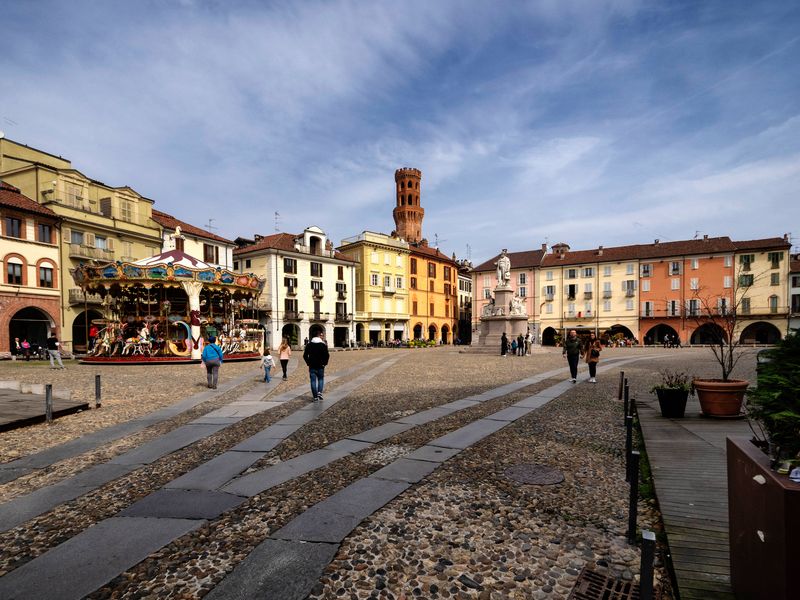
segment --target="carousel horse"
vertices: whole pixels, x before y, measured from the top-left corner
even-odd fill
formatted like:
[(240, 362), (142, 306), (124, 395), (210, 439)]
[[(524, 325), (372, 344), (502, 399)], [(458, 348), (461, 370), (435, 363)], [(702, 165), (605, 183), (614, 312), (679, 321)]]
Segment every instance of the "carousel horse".
[(91, 353), (91, 355), (96, 356), (109, 355), (111, 351), (111, 339), (107, 328), (102, 329), (102, 336), (99, 343), (96, 344)]

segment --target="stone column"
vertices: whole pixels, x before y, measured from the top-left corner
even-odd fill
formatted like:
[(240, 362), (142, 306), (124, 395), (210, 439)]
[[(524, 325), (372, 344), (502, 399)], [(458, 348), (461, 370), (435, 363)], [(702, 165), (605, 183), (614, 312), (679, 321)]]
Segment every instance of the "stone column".
[(201, 351), (198, 343), (200, 336), (200, 326), (199, 322), (200, 306), (200, 293), (203, 286), (201, 282), (192, 281), (190, 282), (182, 282), (181, 284), (189, 299), (191, 339), (190, 341), (191, 347), (191, 358), (196, 360), (201, 358)]

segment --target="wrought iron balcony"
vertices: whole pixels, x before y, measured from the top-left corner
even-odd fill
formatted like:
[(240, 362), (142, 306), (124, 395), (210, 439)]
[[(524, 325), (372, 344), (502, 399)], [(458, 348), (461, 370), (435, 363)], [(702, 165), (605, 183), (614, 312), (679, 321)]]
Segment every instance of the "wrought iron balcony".
[(321, 298), (325, 295), (323, 289), (314, 289), (313, 288), (312, 293), (313, 298)]
[[(84, 304), (84, 291), (80, 288), (70, 288), (68, 291), (68, 301), (70, 305)], [(103, 298), (98, 294), (93, 294), (86, 294), (85, 301), (88, 304), (102, 304)]]
[(304, 319), (304, 312), (302, 311), (296, 312), (298, 311), (286, 311), (284, 314), (284, 319), (287, 321), (296, 321)]
[(344, 323), (353, 321), (353, 313), (335, 313), (335, 322), (340, 323)]

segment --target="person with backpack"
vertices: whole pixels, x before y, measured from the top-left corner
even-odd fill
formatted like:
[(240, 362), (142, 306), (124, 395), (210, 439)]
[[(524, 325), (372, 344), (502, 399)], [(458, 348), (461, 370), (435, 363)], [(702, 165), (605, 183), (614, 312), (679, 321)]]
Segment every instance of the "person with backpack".
[(216, 337), (212, 335), (208, 339), (208, 343), (204, 346), (201, 357), (202, 361), (206, 368), (208, 389), (217, 389), (219, 369), (223, 361), (223, 351), (216, 343)]
[(317, 336), (313, 337), (305, 347), (303, 357), (309, 369), (309, 374), (312, 397), (314, 401), (323, 401), (322, 393), (324, 385), (324, 369), (329, 360), (329, 352), (328, 347), (324, 339), (325, 336), (324, 331), (320, 331)]

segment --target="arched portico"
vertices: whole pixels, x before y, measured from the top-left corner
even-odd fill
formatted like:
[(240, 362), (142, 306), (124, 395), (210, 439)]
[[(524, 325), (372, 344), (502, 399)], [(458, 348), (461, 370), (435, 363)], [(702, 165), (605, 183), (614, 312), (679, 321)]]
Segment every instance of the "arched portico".
[(690, 340), (690, 344), (710, 344), (714, 345), (727, 342), (727, 336), (724, 330), (719, 325), (712, 323), (705, 323), (696, 329), (692, 334)]
[(762, 321), (747, 325), (742, 332), (740, 338), (740, 343), (745, 344), (775, 344), (782, 339), (780, 330), (772, 323)]

